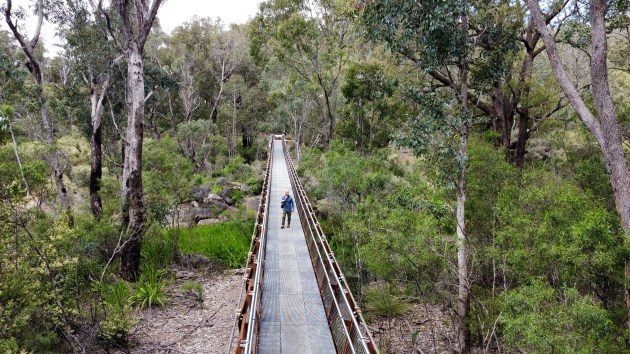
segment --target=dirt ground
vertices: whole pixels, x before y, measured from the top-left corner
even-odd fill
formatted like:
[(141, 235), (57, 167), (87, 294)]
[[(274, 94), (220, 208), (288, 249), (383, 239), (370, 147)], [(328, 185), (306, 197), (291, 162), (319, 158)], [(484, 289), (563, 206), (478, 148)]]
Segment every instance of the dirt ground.
[[(206, 274), (193, 269), (189, 270), (178, 268), (174, 270), (175, 280), (165, 289), (169, 295), (169, 302), (165, 307), (142, 310), (136, 316), (138, 323), (130, 338), (132, 345), (128, 352), (134, 354), (170, 354), (174, 353), (219, 354), (227, 353), (241, 290), (243, 275), (243, 270), (231, 270)], [(413, 304), (404, 315), (392, 319), (382, 318), (372, 318), (369, 325), (377, 345), (382, 353), (410, 354), (431, 353), (450, 353), (448, 349), (453, 347), (447, 338), (453, 338), (448, 318), (438, 305), (424, 304)], [(182, 285), (186, 282), (196, 282), (203, 286), (203, 302), (198, 301), (192, 293), (183, 290)]]
[(449, 348), (453, 348), (448, 338), (453, 338), (454, 334), (450, 333), (451, 329), (449, 317), (445, 315), (440, 306), (429, 304), (412, 304), (404, 315), (392, 319), (380, 318), (373, 319), (369, 325), (376, 343), (382, 353), (410, 354), (439, 353), (450, 353)]
[[(227, 344), (231, 335), (240, 296), (243, 276), (243, 271), (227, 271), (219, 273), (203, 274), (195, 270), (175, 269), (175, 281), (165, 289), (169, 294), (169, 302), (166, 307), (144, 310), (138, 313), (137, 318), (139, 322), (132, 332), (131, 338), (132, 346), (129, 352), (134, 354), (155, 353), (166, 354), (176, 353), (223, 354), (228, 351)], [(203, 302), (196, 299), (193, 293), (184, 291), (181, 286), (188, 281), (196, 282), (203, 286)]]

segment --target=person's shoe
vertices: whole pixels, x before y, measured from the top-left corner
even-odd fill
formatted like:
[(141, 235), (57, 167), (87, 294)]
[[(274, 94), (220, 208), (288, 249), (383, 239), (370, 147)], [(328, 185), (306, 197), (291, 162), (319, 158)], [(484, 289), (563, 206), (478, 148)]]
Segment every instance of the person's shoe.
[(292, 226), (288, 225), (287, 228), (290, 228)]
[(284, 229), (284, 225), (283, 226), (282, 224), (281, 229)]

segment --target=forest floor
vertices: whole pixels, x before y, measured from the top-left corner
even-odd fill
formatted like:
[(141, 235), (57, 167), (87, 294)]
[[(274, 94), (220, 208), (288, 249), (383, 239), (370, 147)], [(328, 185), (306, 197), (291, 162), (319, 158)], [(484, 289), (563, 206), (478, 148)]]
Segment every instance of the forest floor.
[[(149, 309), (139, 312), (136, 318), (139, 322), (133, 331), (130, 339), (133, 345), (129, 352), (134, 354), (155, 353), (179, 353), (222, 354), (226, 353), (234, 322), (241, 290), (243, 275), (243, 270), (231, 270), (207, 274), (194, 269), (176, 268), (175, 273), (175, 280), (164, 289), (170, 294), (169, 302), (165, 307)], [(203, 285), (203, 301), (197, 298), (190, 292), (183, 290), (182, 286), (187, 282), (194, 282)]]
[(403, 315), (389, 319), (382, 317), (374, 318), (369, 325), (375, 341), (381, 353), (413, 354), (428, 353), (450, 353), (453, 346), (449, 343), (449, 338), (453, 338), (451, 331), (450, 320), (439, 305), (424, 303), (417, 303), (411, 305)]
[[(134, 318), (139, 321), (132, 333), (130, 338), (132, 345), (128, 352), (134, 354), (156, 353), (161, 354), (183, 353), (220, 354), (226, 353), (238, 304), (243, 278), (243, 270), (234, 270), (206, 272), (178, 267), (174, 269), (174, 281), (168, 284), (165, 289), (169, 296), (168, 303), (165, 307), (142, 310)], [(448, 317), (438, 305), (426, 304), (412, 304), (403, 315), (390, 319), (377, 317), (373, 318), (369, 326), (379, 349), (384, 353), (414, 354), (419, 353), (448, 353), (449, 343), (447, 338), (452, 338)], [(181, 288), (186, 282), (194, 282), (203, 286), (203, 302)]]

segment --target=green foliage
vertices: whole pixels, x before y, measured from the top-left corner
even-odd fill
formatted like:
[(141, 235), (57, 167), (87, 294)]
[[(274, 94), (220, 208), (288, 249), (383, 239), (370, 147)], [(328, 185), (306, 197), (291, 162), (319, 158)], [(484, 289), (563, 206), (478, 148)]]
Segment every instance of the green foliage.
[(557, 290), (542, 280), (538, 279), (527, 285), (521, 286), (507, 292), (502, 295), (504, 310), (500, 320), (506, 342), (519, 351), (534, 353), (627, 353), (628, 349), (624, 348), (624, 344), (615, 340), (615, 328), (609, 314), (597, 304), (595, 300), (588, 296), (583, 296), (574, 288), (566, 288), (562, 290)]
[(165, 269), (169, 267), (173, 259), (177, 256), (178, 248), (177, 240), (179, 236), (177, 229), (155, 227), (151, 227), (147, 232), (143, 239), (142, 254), (142, 259), (145, 264), (157, 269)]
[(409, 303), (405, 298), (395, 294), (388, 288), (377, 287), (367, 291), (366, 296), (366, 308), (370, 310), (375, 315), (390, 318), (402, 315), (406, 312), (409, 307)]
[(125, 347), (128, 342), (128, 334), (137, 322), (131, 319), (132, 310), (131, 306), (132, 300), (132, 293), (128, 284), (122, 280), (113, 284), (105, 285), (100, 289), (101, 295), (105, 300), (104, 304), (107, 316), (99, 322), (101, 330), (99, 334), (100, 340), (108, 347)]
[(144, 264), (139, 281), (135, 288), (135, 292), (131, 295), (130, 300), (132, 304), (136, 304), (143, 308), (150, 308), (153, 306), (164, 306), (165, 302), (165, 295), (163, 290), (166, 284), (166, 282), (162, 279), (166, 272), (162, 269), (158, 269), (150, 265)]
[(202, 304), (204, 300), (204, 290), (203, 285), (197, 282), (189, 281), (187, 281), (182, 284), (181, 289), (184, 293), (189, 295), (193, 297), (193, 298), (197, 303)]
[(397, 83), (386, 75), (382, 66), (375, 63), (354, 63), (347, 70), (344, 77), (344, 83), (341, 90), (346, 101), (345, 119), (340, 122), (337, 128), (340, 136), (353, 139), (357, 144), (361, 152), (370, 151), (374, 148), (381, 148), (387, 146), (393, 133), (392, 128), (397, 127), (396, 105), (391, 99)]
[(602, 296), (613, 291), (618, 291), (622, 281), (624, 261), (628, 254), (616, 216), (595, 202), (590, 197), (574, 186), (548, 173), (537, 171), (532, 171), (523, 175), (523, 185), (508, 185), (498, 196), (496, 210), (497, 223), (501, 226), (496, 232), (496, 244), (506, 258), (505, 271), (521, 280), (530, 277), (544, 276), (553, 280), (553, 286), (572, 285)]
[(78, 235), (68, 228), (64, 219), (53, 222), (45, 216), (37, 213), (22, 216), (27, 223), (32, 223), (34, 227), (27, 229), (9, 227), (9, 211), (1, 203), (0, 213), (3, 236), (0, 242), (0, 304), (0, 327), (4, 338), (13, 338), (8, 342), (3, 342), (3, 346), (17, 347), (21, 350), (43, 352), (51, 352), (60, 343), (60, 331), (70, 330), (66, 326), (71, 316), (80, 316), (76, 304), (77, 289), (78, 257), (74, 247)]
[(408, 52), (411, 57), (421, 62), (422, 67), (433, 68), (442, 65), (457, 64), (468, 49), (468, 37), (459, 22), (462, 15), (468, 12), (464, 2), (453, 0), (446, 1), (438, 0), (421, 1), (423, 2), (399, 0), (395, 1), (369, 1), (365, 7), (361, 17), (362, 23), (369, 38), (383, 40), (396, 52)]
[(221, 224), (199, 226), (192, 228), (182, 230), (182, 234), (179, 239), (179, 248), (184, 255), (190, 253), (199, 254), (219, 262), (227, 267), (236, 268), (244, 266), (250, 244), (253, 221), (249, 220), (244, 221), (236, 220), (220, 223)]
[(176, 142), (171, 137), (165, 137), (160, 141), (148, 141), (144, 147), (145, 151), (143, 161), (144, 172), (143, 177), (146, 206), (151, 217), (162, 225), (166, 224), (166, 217), (175, 205), (182, 203), (191, 197), (193, 169), (193, 164), (184, 157), (179, 154)]

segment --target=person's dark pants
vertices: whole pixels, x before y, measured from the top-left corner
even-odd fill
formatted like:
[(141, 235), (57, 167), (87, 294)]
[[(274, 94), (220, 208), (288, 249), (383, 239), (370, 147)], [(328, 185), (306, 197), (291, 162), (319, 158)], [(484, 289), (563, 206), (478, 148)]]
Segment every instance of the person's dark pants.
[(282, 221), (282, 226), (283, 228), (285, 224), (285, 220), (286, 218), (288, 222), (288, 226), (290, 226), (291, 222), (291, 216), (292, 212), (291, 211), (287, 211), (283, 210)]

